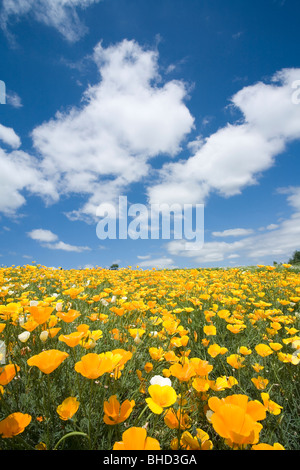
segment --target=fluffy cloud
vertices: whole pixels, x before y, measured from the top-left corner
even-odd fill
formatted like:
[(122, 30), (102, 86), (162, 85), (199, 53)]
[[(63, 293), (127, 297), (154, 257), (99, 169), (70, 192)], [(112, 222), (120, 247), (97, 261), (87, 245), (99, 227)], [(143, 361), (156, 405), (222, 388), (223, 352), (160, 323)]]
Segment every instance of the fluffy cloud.
[(34, 147), (41, 156), (41, 169), (46, 178), (54, 183), (59, 194), (77, 194), (86, 195), (87, 201), (83, 207), (69, 214), (71, 218), (95, 217), (97, 206), (102, 202), (110, 202), (132, 183), (140, 181), (150, 170), (149, 160), (161, 154), (173, 157), (181, 151), (181, 143), (193, 127), (194, 120), (184, 102), (187, 92), (185, 85), (182, 81), (170, 81), (162, 84), (158, 69), (158, 55), (156, 51), (144, 49), (134, 41), (125, 41), (105, 49), (100, 42), (94, 50), (94, 59), (99, 68), (100, 82), (86, 90), (81, 107), (71, 109), (65, 113), (57, 113), (53, 119), (35, 128), (32, 133)]
[(37, 241), (44, 247), (54, 250), (59, 250), (71, 252), (80, 252), (89, 250), (89, 247), (85, 246), (77, 246), (68, 244), (62, 241), (58, 240), (58, 236), (49, 230), (43, 229), (35, 229), (27, 234), (30, 238)]
[(57, 197), (56, 192), (51, 181), (46, 181), (38, 169), (39, 163), (35, 158), (22, 151), (14, 150), (10, 152), (0, 148), (0, 211), (8, 216), (14, 216), (20, 207), (27, 203), (23, 194), (26, 190), (29, 194), (34, 194), (43, 198), (46, 202), (49, 200), (54, 201)]
[(11, 147), (15, 148), (15, 149), (20, 147), (21, 143), (19, 136), (17, 135), (13, 129), (0, 124), (0, 140)]
[(274, 163), (275, 157), (284, 151), (288, 143), (300, 138), (300, 107), (295, 105), (292, 100), (293, 90), (292, 85), (299, 73), (299, 69), (284, 69), (273, 76), (270, 84), (260, 83), (244, 88), (234, 95), (231, 100), (231, 106), (243, 116), (236, 123), (227, 125), (205, 139), (198, 138), (190, 148), (195, 149), (195, 153), (189, 158), (185, 160), (166, 164), (158, 174), (159, 179), (148, 189), (148, 193), (150, 202), (156, 201), (172, 203), (176, 202), (197, 203), (204, 203), (211, 193), (214, 192), (224, 197), (228, 197), (239, 194), (247, 186), (257, 184), (260, 174), (270, 168)]
[(57, 240), (58, 238), (58, 236), (49, 230), (41, 229), (35, 229), (28, 233), (28, 235), (29, 237), (40, 242), (52, 242)]
[(14, 19), (19, 20), (23, 17), (28, 16), (48, 26), (54, 27), (67, 41), (74, 42), (80, 39), (87, 31), (86, 26), (80, 21), (76, 10), (77, 8), (84, 9), (95, 3), (97, 3), (101, 0), (13, 0), (3, 0), (0, 16), (0, 23), (2, 28), (11, 39), (14, 39), (8, 28), (9, 23)]

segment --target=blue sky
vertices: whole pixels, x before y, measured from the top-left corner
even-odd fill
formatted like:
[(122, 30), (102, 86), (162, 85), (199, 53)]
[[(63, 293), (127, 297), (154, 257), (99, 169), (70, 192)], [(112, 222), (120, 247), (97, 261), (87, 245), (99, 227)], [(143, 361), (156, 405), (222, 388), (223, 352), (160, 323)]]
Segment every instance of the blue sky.
[[(214, 267), (285, 262), (300, 245), (300, 190), (299, 181), (300, 119), (299, 2), (295, 0), (184, 0), (25, 0), (2, 0), (0, 12), (0, 79), (6, 84), (6, 104), (0, 104), (0, 263), (7, 266), (28, 264), (34, 261), (43, 265), (70, 268), (111, 265), (151, 267)], [(99, 240), (96, 233), (97, 222), (96, 209), (102, 203), (118, 204), (118, 196), (127, 196), (129, 204), (140, 203), (149, 206), (154, 203), (205, 204), (204, 246), (186, 251), (184, 240)]]

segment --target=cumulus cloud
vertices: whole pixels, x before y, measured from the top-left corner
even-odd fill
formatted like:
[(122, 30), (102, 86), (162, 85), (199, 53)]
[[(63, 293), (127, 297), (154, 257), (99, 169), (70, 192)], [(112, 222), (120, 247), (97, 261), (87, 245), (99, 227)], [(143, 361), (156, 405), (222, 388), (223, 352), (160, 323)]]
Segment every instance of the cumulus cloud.
[(19, 148), (21, 144), (21, 141), (19, 137), (15, 132), (14, 129), (5, 126), (1, 124), (0, 125), (0, 140), (11, 147), (15, 148)]
[(14, 38), (8, 27), (13, 21), (17, 21), (27, 17), (32, 18), (41, 23), (54, 28), (67, 40), (71, 42), (76, 42), (87, 32), (87, 28), (80, 20), (77, 13), (77, 9), (84, 9), (95, 3), (97, 3), (101, 0), (12, 0), (3, 0), (2, 4), (2, 8), (0, 12), (0, 24), (3, 30), (13, 42)]
[(59, 240), (57, 235), (51, 231), (46, 229), (35, 229), (27, 234), (30, 238), (37, 241), (44, 247), (54, 250), (60, 250), (70, 252), (80, 252), (89, 250), (90, 248), (86, 246), (79, 246), (68, 244), (64, 242)]
[(258, 183), (261, 174), (273, 166), (276, 157), (284, 151), (289, 143), (300, 138), (300, 107), (293, 104), (292, 98), (293, 90), (292, 85), (299, 73), (299, 69), (284, 69), (273, 76), (270, 83), (264, 83), (260, 82), (243, 88), (231, 98), (231, 107), (243, 116), (233, 124), (228, 124), (205, 139), (198, 138), (190, 148), (195, 150), (193, 154), (185, 160), (167, 163), (159, 172), (154, 184), (148, 188), (149, 201), (199, 203), (204, 203), (213, 192), (223, 197), (228, 197), (239, 194), (246, 187)]
[(41, 229), (35, 229), (28, 233), (28, 235), (29, 237), (40, 242), (52, 242), (57, 240), (58, 238), (58, 236), (49, 230)]
[(42, 160), (41, 166), (44, 175), (55, 184), (58, 194), (77, 194), (86, 195), (87, 201), (83, 207), (75, 210), (70, 214), (70, 218), (95, 217), (97, 206), (102, 202), (110, 202), (132, 183), (140, 181), (151, 169), (149, 163), (150, 159), (162, 154), (173, 157), (181, 151), (181, 143), (193, 127), (194, 120), (184, 102), (187, 94), (185, 83), (173, 80), (162, 84), (158, 69), (158, 53), (153, 50), (146, 50), (134, 41), (125, 40), (120, 43), (104, 48), (100, 42), (94, 49), (94, 59), (99, 68), (100, 82), (86, 90), (81, 106), (73, 108), (64, 113), (57, 113), (54, 118), (35, 128), (32, 133), (33, 143)]
[(21, 207), (26, 204), (26, 200), (24, 196), (24, 192), (40, 196), (47, 203), (48, 200), (56, 200), (57, 195), (51, 181), (47, 181), (38, 169), (39, 165), (38, 160), (26, 153), (18, 150), (6, 151), (0, 148), (0, 211), (8, 216), (14, 216)]

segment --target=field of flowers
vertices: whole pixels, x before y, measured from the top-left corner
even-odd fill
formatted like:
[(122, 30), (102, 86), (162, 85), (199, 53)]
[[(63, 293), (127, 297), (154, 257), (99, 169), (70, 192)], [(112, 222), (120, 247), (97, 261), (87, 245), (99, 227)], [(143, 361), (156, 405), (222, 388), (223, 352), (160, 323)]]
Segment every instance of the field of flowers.
[(52, 269), (39, 265), (0, 268), (0, 449), (79, 450), (179, 449), (190, 450), (214, 450), (249, 449), (292, 450), (299, 449), (300, 411), (300, 335), (300, 273), (289, 266), (259, 266), (247, 269), (207, 269), (143, 270), (130, 268), (113, 270), (99, 268), (78, 270)]

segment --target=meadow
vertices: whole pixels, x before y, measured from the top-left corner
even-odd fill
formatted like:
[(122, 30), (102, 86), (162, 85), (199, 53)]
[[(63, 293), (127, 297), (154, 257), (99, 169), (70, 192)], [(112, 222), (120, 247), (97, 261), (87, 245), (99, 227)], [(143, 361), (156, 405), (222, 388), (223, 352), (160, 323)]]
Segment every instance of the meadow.
[(270, 266), (257, 266), (250, 268), (150, 270), (131, 268), (112, 270), (102, 268), (70, 270), (56, 269), (35, 265), (4, 267), (0, 269), (0, 450), (127, 450), (132, 449), (193, 450), (299, 450), (300, 412), (299, 382), (300, 337), (300, 273), (290, 265)]

